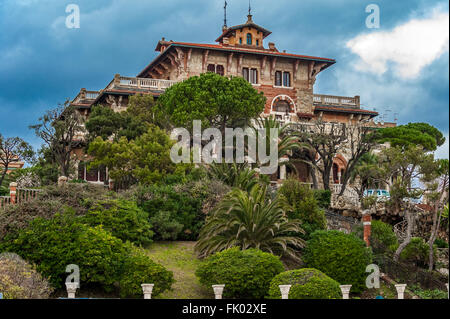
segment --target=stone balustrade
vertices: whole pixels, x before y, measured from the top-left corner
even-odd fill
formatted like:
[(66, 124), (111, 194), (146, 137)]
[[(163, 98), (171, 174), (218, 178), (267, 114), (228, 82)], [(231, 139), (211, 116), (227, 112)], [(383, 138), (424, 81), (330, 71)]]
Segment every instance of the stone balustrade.
[(352, 97), (336, 96), (332, 95), (314, 94), (313, 99), (314, 104), (328, 105), (332, 106), (351, 107), (360, 109), (360, 97), (358, 96)]

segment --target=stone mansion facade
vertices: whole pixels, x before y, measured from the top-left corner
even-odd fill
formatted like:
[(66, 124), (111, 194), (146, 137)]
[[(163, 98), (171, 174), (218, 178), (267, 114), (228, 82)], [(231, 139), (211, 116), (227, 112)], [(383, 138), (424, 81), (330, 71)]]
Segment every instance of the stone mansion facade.
[[(249, 14), (247, 21), (243, 24), (231, 27), (224, 26), (221, 34), (216, 40), (216, 44), (205, 44), (168, 41), (163, 37), (157, 44), (156, 49), (159, 55), (135, 77), (127, 77), (116, 74), (114, 78), (102, 91), (91, 91), (83, 89), (71, 103), (87, 118), (92, 106), (98, 104), (108, 105), (114, 110), (119, 112), (126, 109), (129, 97), (136, 94), (150, 94), (157, 98), (168, 88), (176, 83), (206, 72), (213, 72), (223, 76), (242, 76), (257, 90), (263, 92), (267, 99), (263, 116), (275, 116), (281, 123), (302, 122), (311, 122), (319, 118), (326, 122), (350, 123), (365, 122), (374, 127), (381, 127), (382, 125), (373, 121), (378, 116), (378, 112), (361, 109), (360, 96), (346, 97), (315, 94), (314, 87), (318, 75), (337, 62), (334, 59), (294, 54), (279, 51), (273, 43), (264, 44), (271, 32), (253, 22), (253, 17)], [(83, 165), (79, 165), (79, 178), (92, 182), (107, 182), (107, 171), (87, 172)], [(333, 184), (339, 185), (341, 171), (346, 168), (346, 154), (339, 154), (336, 158), (332, 179)], [(306, 165), (299, 164), (300, 179), (304, 182), (310, 182)], [(287, 170), (283, 165), (278, 174), (278, 179), (285, 179)], [(81, 151), (77, 152), (78, 160), (83, 161), (84, 156)], [(384, 126), (396, 125), (392, 123), (385, 123)]]

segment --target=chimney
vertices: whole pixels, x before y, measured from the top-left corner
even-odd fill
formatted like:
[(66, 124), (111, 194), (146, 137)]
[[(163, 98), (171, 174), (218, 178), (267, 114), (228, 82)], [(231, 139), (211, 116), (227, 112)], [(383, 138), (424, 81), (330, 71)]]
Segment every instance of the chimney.
[(278, 51), (275, 46), (275, 43), (271, 42), (267, 45), (269, 46), (269, 50), (272, 51), (278, 52)]

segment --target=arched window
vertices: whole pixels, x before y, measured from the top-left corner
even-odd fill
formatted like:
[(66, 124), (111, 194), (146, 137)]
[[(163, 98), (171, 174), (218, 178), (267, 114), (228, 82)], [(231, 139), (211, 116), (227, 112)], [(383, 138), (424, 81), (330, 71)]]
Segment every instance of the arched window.
[(253, 34), (249, 33), (247, 35), (247, 43), (248, 45), (252, 45), (252, 35)]
[(333, 163), (332, 172), (333, 170), (333, 180), (334, 184), (338, 184), (340, 183), (339, 178), (339, 166), (335, 163)]
[(207, 71), (210, 72), (215, 73), (215, 65), (213, 64), (209, 64), (207, 68)]
[(273, 111), (283, 113), (289, 113), (290, 111), (290, 107), (288, 102), (283, 100), (280, 100), (275, 103), (273, 107)]

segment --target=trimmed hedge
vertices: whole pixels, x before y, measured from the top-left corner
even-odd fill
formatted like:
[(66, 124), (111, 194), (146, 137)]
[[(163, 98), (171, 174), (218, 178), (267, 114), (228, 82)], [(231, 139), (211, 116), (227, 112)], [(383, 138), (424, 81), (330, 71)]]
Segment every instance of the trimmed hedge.
[(281, 299), (281, 293), (278, 285), (292, 285), (289, 294), (289, 299), (342, 299), (339, 283), (316, 269), (306, 268), (301, 269), (293, 270), (281, 273), (274, 277), (271, 282), (269, 292), (269, 298), (274, 299)]
[(364, 241), (351, 234), (350, 235), (337, 231), (317, 231), (311, 235), (311, 239), (307, 243), (304, 253), (303, 259), (308, 268), (314, 268), (319, 270), (340, 283), (344, 285), (352, 285), (352, 291), (357, 293), (362, 291), (365, 287), (365, 280), (367, 276), (365, 271), (367, 266), (372, 263), (372, 253), (371, 249), (366, 247)]
[(270, 285), (271, 280), (278, 274), (285, 270), (279, 258), (271, 254), (255, 249), (241, 250), (236, 247), (215, 254), (207, 258), (204, 263), (200, 265), (196, 272), (197, 277), (199, 277), (201, 284), (210, 289), (212, 285), (225, 284), (224, 294), (222, 294), (226, 298), (260, 299), (267, 295)]
[(377, 220), (373, 220), (371, 226), (371, 236), (370, 240), (372, 245), (372, 249), (373, 249), (375, 253), (382, 253), (386, 252), (390, 253), (395, 252), (399, 245), (398, 240), (393, 230), (392, 226), (383, 222)]

